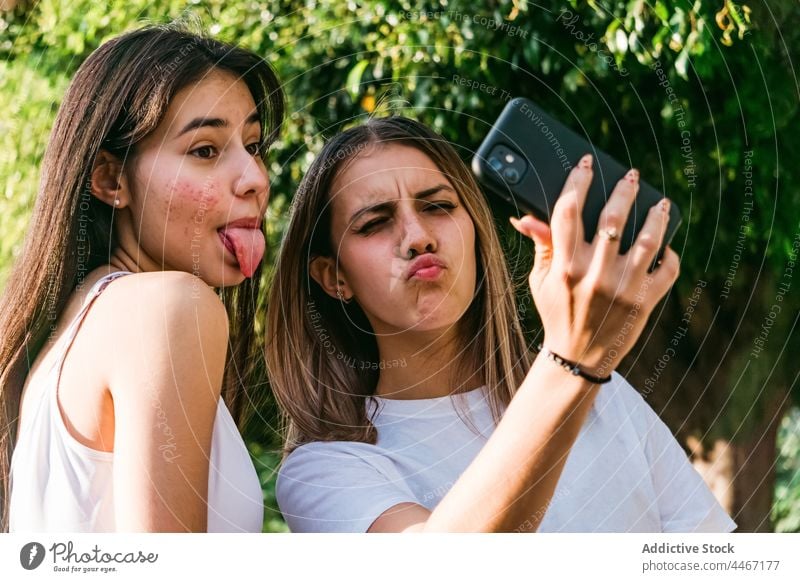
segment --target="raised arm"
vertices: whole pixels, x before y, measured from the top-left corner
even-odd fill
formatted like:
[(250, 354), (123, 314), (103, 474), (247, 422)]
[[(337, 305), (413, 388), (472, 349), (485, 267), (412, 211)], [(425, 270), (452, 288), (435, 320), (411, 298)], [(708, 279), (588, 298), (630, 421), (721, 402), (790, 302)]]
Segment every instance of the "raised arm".
[(159, 532), (206, 531), (209, 463), (212, 433), (221, 388), (227, 348), (228, 322), (224, 307), (214, 291), (199, 279), (186, 273), (160, 272), (122, 278), (110, 291), (116, 293), (116, 303), (130, 306), (127, 312), (118, 314), (119, 344), (108, 380), (114, 403), (115, 436), (114, 443), (114, 498), (117, 530)]
[[(591, 245), (585, 242), (581, 214), (592, 177), (591, 157), (585, 156), (570, 174), (552, 215), (552, 229), (529, 215), (513, 223), (516, 229), (535, 240), (536, 254), (530, 281), (531, 291), (544, 327), (544, 346), (567, 359), (581, 364), (582, 370), (595, 376), (608, 376), (635, 343), (656, 303), (664, 296), (679, 274), (678, 255), (667, 247), (661, 266), (653, 273), (647, 273), (666, 230), (668, 207), (654, 206), (633, 247), (624, 255), (618, 255), (620, 241), (602, 234), (602, 229), (613, 228), (621, 234), (638, 188), (638, 172), (632, 170), (617, 184), (600, 218), (598, 233)], [(536, 531), (549, 504), (568, 455), (600, 386), (570, 374), (540, 353), (486, 445), (432, 512), (417, 504), (403, 503), (388, 509), (373, 522), (369, 532), (434, 531)]]

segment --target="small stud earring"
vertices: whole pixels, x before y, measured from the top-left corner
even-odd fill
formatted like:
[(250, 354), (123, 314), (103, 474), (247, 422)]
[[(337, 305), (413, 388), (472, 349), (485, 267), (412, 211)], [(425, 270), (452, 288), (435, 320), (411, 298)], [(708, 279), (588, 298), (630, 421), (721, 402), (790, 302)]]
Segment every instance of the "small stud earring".
[(342, 292), (341, 288), (337, 288), (337, 289), (336, 293), (339, 300), (346, 304), (350, 302), (350, 299), (345, 299), (344, 295)]
[(120, 205), (120, 201), (117, 197), (114, 201), (114, 205), (118, 207)]

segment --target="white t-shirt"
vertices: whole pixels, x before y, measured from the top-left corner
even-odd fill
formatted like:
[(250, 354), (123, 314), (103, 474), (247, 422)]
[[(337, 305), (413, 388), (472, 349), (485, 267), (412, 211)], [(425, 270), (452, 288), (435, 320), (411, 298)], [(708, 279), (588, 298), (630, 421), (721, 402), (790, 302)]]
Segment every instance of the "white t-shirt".
[[(495, 427), (483, 388), (459, 396), (416, 400), (369, 398), (366, 406), (379, 435), (375, 445), (355, 442), (315, 442), (299, 447), (289, 455), (281, 467), (277, 482), (277, 502), (292, 532), (365, 532), (378, 516), (397, 503), (412, 502), (433, 510), (482, 448)], [(553, 497), (538, 530), (542, 532), (730, 532), (736, 527), (697, 473), (667, 427), (633, 387), (620, 375), (614, 372), (612, 381), (601, 388), (569, 456)]]

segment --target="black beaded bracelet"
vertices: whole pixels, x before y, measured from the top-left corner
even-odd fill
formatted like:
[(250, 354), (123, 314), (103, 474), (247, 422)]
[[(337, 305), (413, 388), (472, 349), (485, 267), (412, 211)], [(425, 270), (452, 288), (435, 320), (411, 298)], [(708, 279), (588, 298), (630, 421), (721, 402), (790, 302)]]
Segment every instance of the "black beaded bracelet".
[(541, 343), (535, 348), (538, 353), (544, 351), (546, 356), (553, 361), (572, 374), (579, 376), (594, 384), (603, 384), (611, 381), (612, 377), (611, 375), (604, 377), (597, 377), (589, 374), (580, 369), (578, 363), (570, 361), (562, 357), (546, 348), (545, 349)]

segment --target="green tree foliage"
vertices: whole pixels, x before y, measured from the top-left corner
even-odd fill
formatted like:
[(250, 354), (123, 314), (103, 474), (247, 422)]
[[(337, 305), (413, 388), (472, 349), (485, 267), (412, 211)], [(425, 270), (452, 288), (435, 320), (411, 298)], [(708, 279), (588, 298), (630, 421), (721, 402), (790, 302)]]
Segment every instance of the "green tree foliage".
[(800, 469), (800, 410), (796, 409), (785, 417), (781, 426), (778, 440), (779, 444), (779, 453), (777, 461), (777, 469), (778, 475), (774, 506), (772, 515), (776, 531), (783, 532), (800, 532)]

